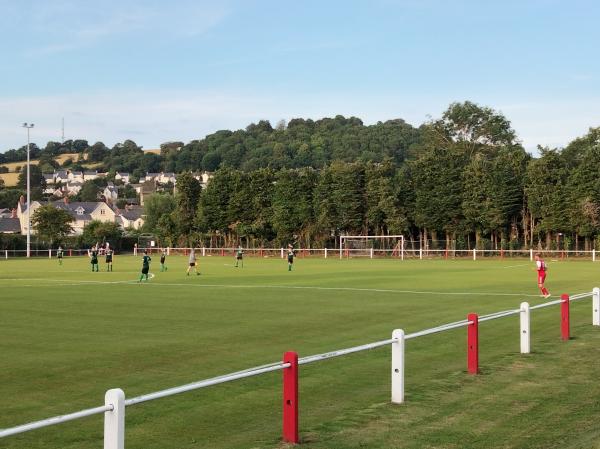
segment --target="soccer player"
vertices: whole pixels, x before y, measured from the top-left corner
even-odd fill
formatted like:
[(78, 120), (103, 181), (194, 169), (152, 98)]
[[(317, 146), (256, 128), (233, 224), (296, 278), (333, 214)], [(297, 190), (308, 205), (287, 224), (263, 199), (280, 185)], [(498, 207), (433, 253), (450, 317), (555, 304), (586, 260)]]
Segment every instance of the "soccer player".
[(292, 271), (292, 267), (293, 267), (295, 253), (294, 252), (293, 246), (290, 244), (288, 246), (287, 262), (288, 260), (288, 271)]
[(163, 272), (163, 271), (167, 271), (167, 267), (165, 264), (166, 256), (166, 252), (167, 251), (163, 250), (160, 259), (160, 263), (161, 267), (160, 271)]
[(241, 245), (240, 245), (236, 253), (236, 262), (235, 267), (238, 267), (238, 263), (241, 262), (241, 266), (243, 269), (243, 249)]
[(148, 281), (149, 265), (150, 267), (151, 258), (147, 253), (145, 249), (142, 261), (142, 268), (140, 278), (138, 282), (141, 282), (144, 277), (145, 277), (146, 282)]
[(113, 251), (112, 249), (108, 247), (108, 243), (107, 242), (105, 257), (105, 261), (107, 265), (107, 271), (113, 272)]
[(538, 252), (535, 256), (537, 274), (538, 286), (544, 298), (547, 298), (551, 296), (547, 289), (545, 288), (544, 284), (546, 277), (547, 267), (544, 261)]
[(61, 246), (59, 246), (57, 250), (57, 258), (60, 266), (61, 265), (62, 267), (63, 261), (63, 250)]
[(91, 264), (92, 272), (96, 271), (97, 272), (99, 271), (98, 264), (98, 250), (96, 246), (93, 246), (90, 251), (89, 255), (91, 260)]
[(196, 260), (195, 249), (191, 247), (191, 251), (189, 257), (189, 265), (187, 271), (187, 276), (191, 275), (190, 274), (190, 271), (193, 269), (197, 276), (201, 274), (197, 271), (196, 264)]

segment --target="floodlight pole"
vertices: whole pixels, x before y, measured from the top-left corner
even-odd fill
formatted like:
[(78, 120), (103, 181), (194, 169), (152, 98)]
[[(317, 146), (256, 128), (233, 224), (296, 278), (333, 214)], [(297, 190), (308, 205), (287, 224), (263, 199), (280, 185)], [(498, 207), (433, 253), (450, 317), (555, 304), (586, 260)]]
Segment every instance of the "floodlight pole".
[(30, 203), (30, 129), (34, 127), (34, 124), (23, 123), (23, 127), (27, 129), (27, 234), (26, 257), (28, 258), (30, 257), (31, 237), (31, 231), (30, 208), (31, 204)]

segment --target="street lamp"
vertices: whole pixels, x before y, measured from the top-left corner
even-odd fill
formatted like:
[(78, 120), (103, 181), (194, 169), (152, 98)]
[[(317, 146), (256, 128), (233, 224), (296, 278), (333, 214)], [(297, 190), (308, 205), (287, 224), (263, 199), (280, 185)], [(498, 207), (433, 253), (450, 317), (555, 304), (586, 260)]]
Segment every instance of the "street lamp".
[(27, 236), (26, 257), (29, 258), (30, 256), (31, 231), (30, 208), (31, 207), (30, 200), (30, 129), (34, 127), (34, 124), (23, 123), (23, 127), (27, 129)]

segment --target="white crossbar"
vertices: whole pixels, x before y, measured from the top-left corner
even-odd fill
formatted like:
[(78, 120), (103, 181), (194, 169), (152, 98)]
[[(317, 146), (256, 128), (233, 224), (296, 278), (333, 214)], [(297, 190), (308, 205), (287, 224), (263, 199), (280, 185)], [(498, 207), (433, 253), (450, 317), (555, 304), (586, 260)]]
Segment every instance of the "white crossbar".
[(10, 428), (0, 430), (0, 438), (21, 433), (70, 421), (114, 410), (113, 407), (109, 405), (105, 405), (97, 407), (83, 410), (65, 415), (61, 415)]
[(125, 400), (125, 405), (128, 406), (137, 404), (190, 391), (236, 380), (251, 377), (269, 372), (280, 370), (290, 367), (291, 363), (277, 363), (279, 364), (253, 370), (247, 370), (227, 375), (217, 377), (197, 382), (184, 385), (177, 387), (171, 388)]
[(298, 360), (298, 364), (301, 365), (315, 362), (345, 355), (366, 350), (374, 349), (380, 347), (388, 345), (397, 341), (397, 340), (392, 338), (392, 339), (383, 340), (381, 341), (363, 345), (358, 346), (320, 354), (305, 357)]

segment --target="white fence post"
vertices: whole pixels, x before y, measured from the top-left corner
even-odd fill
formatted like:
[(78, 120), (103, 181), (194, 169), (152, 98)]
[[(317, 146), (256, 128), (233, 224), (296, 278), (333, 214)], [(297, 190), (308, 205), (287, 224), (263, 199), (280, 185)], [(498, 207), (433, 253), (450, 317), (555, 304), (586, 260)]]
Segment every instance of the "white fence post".
[(595, 262), (596, 260), (596, 251), (594, 248), (592, 251), (592, 261)]
[(167, 256), (170, 256), (170, 249), (172, 248), (168, 247), (167, 248)]
[(206, 256), (206, 249), (204, 246), (202, 249), (202, 255), (203, 257)]
[(533, 261), (533, 249), (531, 249), (529, 250), (530, 254), (530, 261)]
[(105, 412), (104, 417), (104, 449), (124, 449), (125, 419), (125, 396), (123, 390), (119, 389), (111, 389), (106, 392), (105, 397), (105, 405), (112, 405), (114, 410)]
[(328, 250), (326, 247), (324, 250), (324, 258), (327, 259), (328, 254)]
[(423, 258), (423, 251), (421, 246), (419, 249), (419, 259), (422, 260)]
[(8, 259), (8, 250), (5, 250), (5, 259)]
[(476, 251), (478, 250), (474, 249), (473, 250), (473, 260), (476, 260)]
[(370, 258), (373, 259), (374, 251), (372, 247), (370, 250)]
[(392, 394), (391, 402), (393, 403), (400, 404), (404, 402), (404, 371), (405, 360), (404, 356), (405, 350), (405, 332), (401, 329), (395, 329), (392, 334), (392, 338), (398, 340), (392, 344), (392, 368), (391, 372)]
[(48, 251), (48, 256), (50, 260), (52, 257), (52, 251), (50, 248)]
[(520, 305), (520, 350), (522, 354), (530, 354), (530, 306), (528, 302), (522, 302)]
[(281, 250), (281, 257), (283, 260), (284, 256), (284, 248), (281, 248), (280, 252)]
[(600, 288), (595, 287), (597, 288), (593, 288), (593, 325), (596, 326), (600, 326)]

